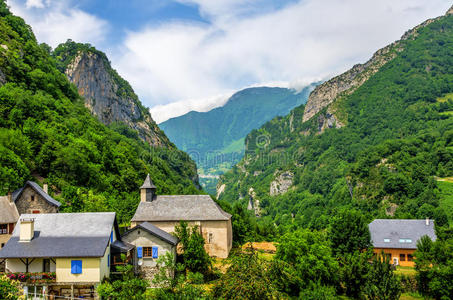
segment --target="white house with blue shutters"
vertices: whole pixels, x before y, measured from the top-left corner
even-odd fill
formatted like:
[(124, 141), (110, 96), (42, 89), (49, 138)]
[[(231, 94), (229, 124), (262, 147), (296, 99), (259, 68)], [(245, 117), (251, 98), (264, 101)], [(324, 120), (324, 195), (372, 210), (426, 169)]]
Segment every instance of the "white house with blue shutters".
[(137, 271), (150, 281), (151, 284), (157, 269), (157, 260), (163, 255), (168, 252), (174, 253), (173, 254), (176, 259), (176, 250), (178, 242), (178, 239), (172, 235), (147, 222), (143, 222), (123, 234), (121, 238), (123, 242), (132, 245), (136, 247), (136, 257), (134, 258)]
[[(56, 213), (54, 214), (30, 214), (21, 216), (9, 241), (0, 251), (0, 261), (5, 261), (7, 275), (21, 280), (25, 291), (31, 294), (43, 295), (43, 294), (61, 297), (71, 297), (89, 299), (96, 299), (95, 287), (105, 278), (110, 276), (112, 266), (112, 256), (116, 253), (123, 253), (132, 257), (135, 247), (121, 240), (116, 219), (115, 213)], [(25, 273), (29, 278), (18, 277)]]

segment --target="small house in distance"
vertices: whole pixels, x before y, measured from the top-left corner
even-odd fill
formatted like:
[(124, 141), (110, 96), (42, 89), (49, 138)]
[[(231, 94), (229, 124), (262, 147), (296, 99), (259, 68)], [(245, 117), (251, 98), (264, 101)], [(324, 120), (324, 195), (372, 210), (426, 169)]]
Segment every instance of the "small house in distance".
[(134, 227), (144, 222), (148, 222), (164, 231), (168, 233), (174, 232), (175, 227), (182, 221), (186, 221), (191, 226), (198, 226), (202, 235), (205, 240), (205, 249), (209, 255), (223, 258), (227, 258), (232, 247), (232, 232), (231, 215), (223, 211), (219, 205), (213, 201), (209, 195), (156, 195), (156, 187), (152, 182), (148, 174), (141, 188), (141, 200), (137, 209), (131, 221), (131, 227)]
[[(11, 236), (14, 229), (16, 223), (19, 218), (19, 214), (15, 205), (12, 201), (11, 196), (1, 196), (0, 199), (0, 249), (4, 247), (4, 246)], [(1, 266), (0, 269), (1, 271)]]
[[(176, 260), (176, 248), (178, 243), (178, 239), (172, 235), (147, 222), (143, 222), (126, 232), (122, 235), (122, 240), (127, 243), (135, 246), (137, 255), (134, 257), (137, 261), (133, 263), (136, 268), (137, 273), (142, 274), (151, 284), (155, 274), (158, 270), (157, 265), (157, 260), (168, 252), (173, 254), (173, 255)], [(116, 258), (114, 255), (114, 262)]]
[(407, 266), (413, 267), (415, 265), (413, 255), (417, 248), (417, 241), (422, 237), (426, 235), (430, 237), (434, 241), (436, 237), (433, 220), (428, 219), (424, 220), (396, 219), (377, 219), (369, 224), (369, 228), (374, 249), (374, 254), (381, 254), (383, 251), (385, 255), (389, 256), (390, 260), (394, 265)]
[(36, 182), (31, 181), (27, 181), (23, 187), (18, 189), (12, 193), (12, 199), (15, 204), (20, 215), (25, 214), (53, 213), (58, 213), (61, 203), (52, 198), (47, 192), (48, 185), (45, 183), (42, 189)]

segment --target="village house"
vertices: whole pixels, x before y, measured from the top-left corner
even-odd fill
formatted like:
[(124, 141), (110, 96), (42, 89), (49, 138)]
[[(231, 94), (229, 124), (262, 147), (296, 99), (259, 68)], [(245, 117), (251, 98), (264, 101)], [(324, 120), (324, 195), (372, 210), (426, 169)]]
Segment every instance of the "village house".
[(428, 219), (424, 220), (394, 219), (377, 219), (369, 224), (369, 228), (375, 255), (383, 253), (389, 257), (392, 264), (396, 265), (414, 267), (414, 253), (417, 248), (417, 241), (422, 237), (426, 235), (435, 241), (436, 237), (433, 220)]
[[(11, 195), (9, 196), (4, 196), (0, 197), (0, 249), (4, 247), (4, 246), (10, 238), (13, 231), (16, 223), (19, 218), (19, 214), (15, 205), (12, 201)], [(4, 272), (5, 266), (4, 262), (0, 261), (0, 272)]]
[(149, 281), (151, 285), (155, 274), (158, 270), (156, 261), (167, 253), (171, 253), (176, 260), (176, 248), (178, 243), (178, 239), (172, 235), (147, 222), (142, 222), (122, 235), (122, 240), (127, 243), (135, 246), (136, 251), (136, 255), (132, 264), (136, 267), (136, 271)]
[(121, 241), (119, 234), (115, 213), (63, 213), (59, 214), (22, 214), (10, 239), (0, 251), (0, 260), (6, 260), (6, 274), (15, 277), (19, 272), (31, 275), (30, 281), (25, 280), (23, 284), (25, 292), (67, 297), (82, 297), (86, 299), (96, 299), (95, 288), (102, 280), (110, 276), (111, 262), (111, 253), (124, 253), (129, 256), (133, 246)]
[(23, 187), (18, 189), (12, 193), (12, 199), (15, 204), (20, 215), (25, 214), (53, 213), (58, 213), (61, 203), (53, 199), (48, 193), (48, 185), (44, 184), (42, 189), (36, 182), (31, 181), (27, 181)]
[(209, 255), (223, 258), (227, 258), (232, 247), (232, 232), (231, 215), (222, 210), (218, 204), (213, 201), (209, 195), (156, 195), (156, 187), (151, 180), (148, 174), (141, 188), (140, 195), (141, 200), (137, 209), (131, 221), (132, 228), (144, 222), (148, 222), (168, 233), (174, 232), (175, 226), (179, 225), (180, 221), (186, 221), (191, 226), (198, 226), (201, 233), (205, 240), (205, 249)]

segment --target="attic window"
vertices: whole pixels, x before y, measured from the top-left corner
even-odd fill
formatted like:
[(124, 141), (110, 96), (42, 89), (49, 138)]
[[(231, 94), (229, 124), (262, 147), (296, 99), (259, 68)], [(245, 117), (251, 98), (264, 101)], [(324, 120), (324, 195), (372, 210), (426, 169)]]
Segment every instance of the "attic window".
[(33, 194), (31, 197), (31, 201), (34, 201), (35, 200), (35, 196)]
[(402, 243), (412, 243), (412, 239), (399, 239), (399, 242)]
[(384, 243), (390, 243), (390, 239), (386, 238), (385, 240), (384, 238)]

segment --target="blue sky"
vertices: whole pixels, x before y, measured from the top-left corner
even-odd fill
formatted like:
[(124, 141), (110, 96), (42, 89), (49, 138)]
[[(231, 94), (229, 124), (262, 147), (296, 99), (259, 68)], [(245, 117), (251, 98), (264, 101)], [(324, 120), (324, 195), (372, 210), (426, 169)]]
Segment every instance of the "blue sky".
[(356, 63), (364, 62), (378, 49), (396, 40), (407, 30), (427, 19), (441, 15), (451, 6), (451, 0), (291, 0), (283, 1), (261, 0), (189, 0), (165, 1), (161, 0), (7, 0), (14, 13), (23, 17), (32, 27), (39, 41), (47, 43), (54, 47), (70, 38), (79, 42), (90, 43), (107, 54), (113, 66), (132, 86), (144, 104), (150, 108), (154, 119), (159, 122), (192, 110), (204, 111), (223, 104), (232, 93), (245, 87), (266, 85), (288, 87), (298, 89), (311, 82), (329, 78), (346, 70)]

